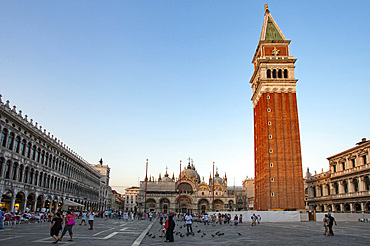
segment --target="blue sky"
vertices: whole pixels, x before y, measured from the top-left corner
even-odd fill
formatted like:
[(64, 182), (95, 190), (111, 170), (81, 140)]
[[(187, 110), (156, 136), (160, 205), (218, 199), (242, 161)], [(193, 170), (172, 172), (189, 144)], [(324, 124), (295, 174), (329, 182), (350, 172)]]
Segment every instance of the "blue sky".
[[(157, 178), (160, 171), (163, 175), (167, 165), (170, 175), (179, 173), (179, 160), (185, 162), (190, 155), (200, 175), (208, 179), (214, 160), (222, 176), (226, 171), (230, 185), (240, 185), (245, 176), (254, 176), (252, 93), (249, 82), (253, 69), (251, 61), (257, 45), (263, 21), (265, 1), (4, 1), (0, 0), (0, 93), (7, 99), (91, 163), (97, 163), (101, 157), (112, 168), (111, 183), (114, 187), (137, 185), (138, 178), (142, 180), (145, 174), (145, 159), (149, 158), (149, 173)], [(297, 92), (302, 148), (303, 168), (313, 170), (328, 169), (327, 157), (354, 146), (363, 137), (370, 138), (368, 124), (370, 119), (367, 99), (369, 88), (369, 37), (368, 20), (365, 10), (370, 8), (370, 1), (268, 1), (270, 11), (286, 38), (292, 40), (290, 47), (291, 55), (298, 59), (296, 63)]]

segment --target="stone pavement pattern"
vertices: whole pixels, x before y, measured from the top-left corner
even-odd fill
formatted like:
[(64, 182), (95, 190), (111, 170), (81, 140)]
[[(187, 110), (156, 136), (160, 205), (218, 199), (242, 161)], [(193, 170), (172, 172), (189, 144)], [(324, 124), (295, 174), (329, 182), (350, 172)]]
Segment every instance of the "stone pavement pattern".
[[(160, 232), (158, 232), (160, 226), (159, 221), (129, 221), (96, 219), (94, 225), (94, 231), (87, 230), (88, 226), (82, 226), (76, 225), (73, 227), (74, 237), (74, 242), (68, 242), (68, 231), (63, 240), (57, 244), (59, 245), (100, 246), (105, 245), (109, 246), (122, 245), (165, 245), (202, 245), (206, 244), (211, 245), (369, 245), (370, 239), (370, 223), (351, 223), (339, 222), (338, 226), (334, 226), (335, 237), (328, 237), (322, 235), (324, 230), (321, 222), (263, 223), (255, 227), (251, 227), (249, 223), (244, 223), (237, 226), (223, 225), (214, 227), (195, 222), (193, 225), (194, 236), (186, 236), (186, 228), (183, 221), (176, 221), (175, 236), (175, 243), (165, 243), (163, 238), (159, 238)], [(53, 240), (49, 234), (50, 223), (37, 223), (33, 224), (26, 224), (6, 226), (4, 230), (0, 230), (0, 245), (8, 246), (29, 245), (50, 245)], [(217, 236), (218, 230), (224, 235)], [(146, 235), (147, 232), (153, 236)]]

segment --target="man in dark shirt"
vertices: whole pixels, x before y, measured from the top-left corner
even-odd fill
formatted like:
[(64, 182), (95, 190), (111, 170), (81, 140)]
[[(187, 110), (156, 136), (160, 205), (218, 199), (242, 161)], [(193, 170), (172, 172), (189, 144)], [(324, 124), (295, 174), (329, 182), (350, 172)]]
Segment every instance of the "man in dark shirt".
[(331, 213), (328, 213), (328, 217), (329, 223), (328, 222), (329, 231), (328, 236), (334, 236), (333, 229), (332, 231), (333, 224), (337, 225), (336, 221), (335, 221), (334, 217), (331, 216)]

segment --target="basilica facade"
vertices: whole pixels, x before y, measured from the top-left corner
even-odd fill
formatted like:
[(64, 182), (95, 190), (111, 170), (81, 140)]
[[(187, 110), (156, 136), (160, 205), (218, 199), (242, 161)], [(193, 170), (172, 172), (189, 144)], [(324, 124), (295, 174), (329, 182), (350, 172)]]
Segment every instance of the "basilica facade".
[[(52, 135), (31, 119), (27, 115), (23, 115), (21, 110), (17, 110), (16, 106), (11, 107), (9, 101), (3, 102), (0, 95), (0, 187), (0, 209), (6, 208), (9, 212), (40, 211), (54, 211), (77, 203), (84, 206), (84, 209), (102, 210), (110, 207), (109, 167), (101, 163), (97, 165), (91, 165), (57, 138)], [(104, 176), (101, 170), (105, 170)]]
[(210, 174), (208, 182), (205, 182), (204, 178), (201, 180), (200, 176), (196, 170), (195, 166), (189, 161), (188, 165), (183, 169), (177, 179), (173, 173), (172, 179), (167, 172), (165, 173), (164, 177), (159, 176), (156, 180), (152, 177), (140, 182), (140, 188), (138, 196), (138, 203), (139, 211), (151, 211), (167, 213), (170, 212), (179, 212), (183, 213), (187, 212), (192, 213), (205, 213), (209, 211), (231, 211), (235, 210), (235, 205), (236, 201), (235, 194), (228, 189), (227, 182), (227, 176), (222, 177), (221, 178), (217, 170), (213, 178)]

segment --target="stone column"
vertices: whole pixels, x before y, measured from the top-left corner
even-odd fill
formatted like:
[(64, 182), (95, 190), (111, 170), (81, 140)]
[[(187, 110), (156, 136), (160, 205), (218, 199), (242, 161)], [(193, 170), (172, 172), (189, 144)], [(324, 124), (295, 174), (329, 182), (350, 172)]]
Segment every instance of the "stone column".
[(348, 179), (347, 183), (348, 181), (348, 193), (353, 193), (355, 191), (354, 186), (354, 179)]
[(343, 182), (345, 181), (342, 180), (337, 183), (339, 183), (338, 187), (339, 185), (338, 190), (339, 190), (339, 194), (344, 194), (345, 193), (344, 186)]
[(366, 207), (366, 203), (365, 202), (361, 202), (361, 211), (363, 212), (367, 212), (365, 211)]
[(8, 212), (14, 212), (14, 208), (16, 197), (14, 194), (13, 195), (10, 201), (10, 211)]
[(31, 209), (35, 212), (36, 212), (37, 201), (37, 197), (35, 194), (35, 200), (33, 204), (32, 205)]
[(359, 179), (359, 191), (365, 191), (365, 176), (361, 176)]
[(344, 211), (344, 204), (340, 204), (340, 211)]
[(329, 211), (328, 206), (327, 204), (322, 205), (324, 206), (324, 210), (325, 212)]
[(350, 212), (354, 212), (355, 208), (355, 204), (353, 203), (348, 204), (350, 205)]

